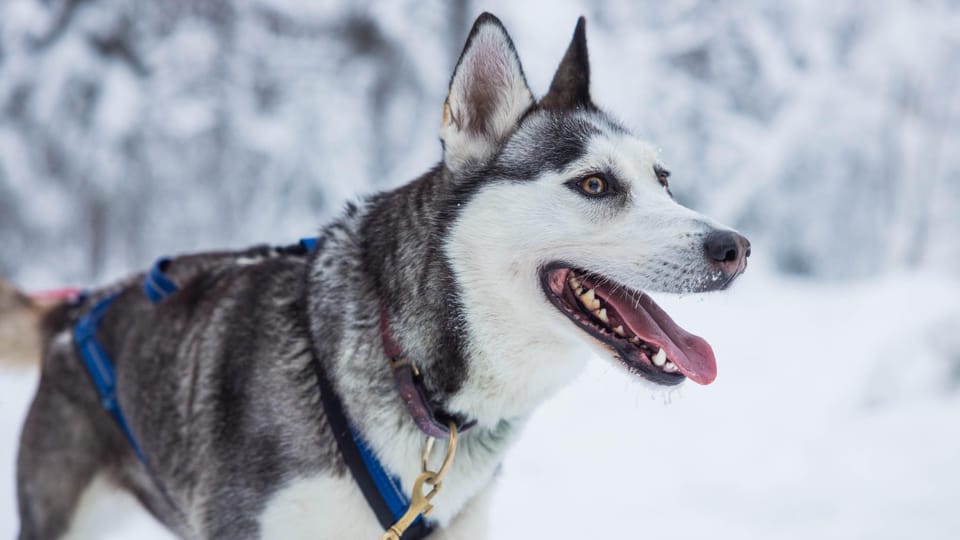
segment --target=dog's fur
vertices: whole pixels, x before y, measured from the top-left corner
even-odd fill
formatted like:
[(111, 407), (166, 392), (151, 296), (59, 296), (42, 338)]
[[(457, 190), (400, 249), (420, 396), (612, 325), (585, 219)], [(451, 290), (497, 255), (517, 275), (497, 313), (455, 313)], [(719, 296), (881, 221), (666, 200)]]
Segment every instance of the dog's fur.
[[(534, 408), (576, 375), (593, 347), (608, 357), (610, 352), (571, 324), (546, 298), (541, 282), (544, 266), (558, 261), (593, 272), (632, 290), (695, 291), (725, 287), (742, 269), (742, 256), (733, 269), (704, 256), (705, 239), (723, 227), (675, 202), (656, 171), (656, 152), (592, 104), (582, 20), (546, 97), (537, 102), (529, 89), (510, 38), (496, 17), (486, 14), (477, 19), (452, 78), (442, 121), (443, 161), (414, 182), (351, 206), (319, 234), (319, 250), (309, 256), (262, 248), (241, 253), (200, 255), (173, 260), (168, 271), (181, 290), (154, 306), (139, 289), (140, 275), (52, 313), (40, 385), (23, 430), (18, 477), (22, 540), (58, 538), (67, 531), (78, 499), (95, 478), (105, 478), (132, 492), (171, 530), (186, 538), (374, 538), (383, 532), (340, 457), (320, 402), (312, 359), (321, 361), (350, 418), (391, 473), (409, 490), (419, 471), (423, 438), (396, 392), (381, 341), (379, 314), (384, 305), (399, 347), (419, 366), (434, 404), (478, 423), (463, 439), (431, 517), (441, 528), (436, 537), (482, 538), (481, 503), (507, 447)], [(71, 327), (100, 297), (119, 290), (98, 335), (117, 366), (119, 402), (146, 455), (149, 469), (141, 464), (93, 389), (70, 336)], [(619, 189), (611, 196), (591, 199), (571, 188), (570, 180), (605, 170)]]

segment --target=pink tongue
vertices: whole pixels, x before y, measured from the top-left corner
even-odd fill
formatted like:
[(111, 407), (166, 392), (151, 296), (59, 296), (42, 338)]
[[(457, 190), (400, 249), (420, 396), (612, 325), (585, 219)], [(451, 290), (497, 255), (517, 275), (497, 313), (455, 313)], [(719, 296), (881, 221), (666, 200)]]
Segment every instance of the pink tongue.
[(678, 325), (646, 294), (641, 297), (639, 309), (635, 309), (636, 302), (621, 290), (608, 295), (608, 291), (602, 291), (604, 299), (611, 303), (632, 333), (636, 335), (646, 342), (663, 348), (669, 360), (676, 364), (680, 372), (688, 378), (702, 385), (710, 384), (716, 378), (717, 372), (715, 357), (711, 347), (705, 340), (686, 331)]

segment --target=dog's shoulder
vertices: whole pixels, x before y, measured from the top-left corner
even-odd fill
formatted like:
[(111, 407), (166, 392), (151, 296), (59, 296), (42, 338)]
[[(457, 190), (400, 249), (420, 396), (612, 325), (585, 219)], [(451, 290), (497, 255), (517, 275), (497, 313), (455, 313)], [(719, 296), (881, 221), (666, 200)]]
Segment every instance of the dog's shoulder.
[(274, 253), (248, 256), (246, 251), (236, 255), (217, 255), (225, 260), (221, 262), (207, 262), (190, 255), (181, 260), (171, 261), (169, 274), (173, 280), (179, 284), (178, 291), (169, 298), (171, 307), (191, 311), (199, 307), (213, 308), (226, 302), (228, 308), (235, 306), (240, 309), (254, 307), (267, 308), (305, 301), (309, 258), (306, 254)]

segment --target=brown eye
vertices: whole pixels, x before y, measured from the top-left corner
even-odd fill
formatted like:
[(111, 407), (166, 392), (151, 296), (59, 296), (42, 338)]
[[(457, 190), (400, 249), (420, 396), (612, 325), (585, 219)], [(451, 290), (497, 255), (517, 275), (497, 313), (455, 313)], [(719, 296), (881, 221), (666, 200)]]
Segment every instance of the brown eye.
[(603, 195), (607, 190), (607, 184), (605, 180), (597, 176), (590, 176), (580, 181), (579, 186), (580, 190), (589, 195)]
[(668, 180), (671, 173), (659, 165), (654, 165), (654, 171), (656, 176), (660, 184), (665, 188), (669, 188), (669, 184)]

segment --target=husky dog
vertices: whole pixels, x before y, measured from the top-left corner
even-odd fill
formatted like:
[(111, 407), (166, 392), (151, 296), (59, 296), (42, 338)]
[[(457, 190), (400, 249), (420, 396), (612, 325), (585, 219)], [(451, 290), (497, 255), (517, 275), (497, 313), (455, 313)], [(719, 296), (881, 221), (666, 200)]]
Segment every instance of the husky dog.
[[(580, 20), (547, 94), (537, 101), (528, 86), (512, 41), (497, 18), (485, 13), (476, 20), (454, 72), (442, 111), (443, 161), (411, 183), (351, 205), (317, 236), (317, 248), (308, 257), (263, 248), (234, 256), (176, 258), (167, 268), (180, 290), (154, 305), (143, 294), (137, 277), (57, 310), (50, 317), (41, 381), (22, 434), (18, 476), (21, 540), (54, 539), (66, 534), (82, 493), (96, 478), (130, 491), (164, 524), (183, 538), (270, 538), (285, 539), (376, 538), (384, 532), (345, 463), (323, 407), (315, 362), (322, 367), (348, 419), (386, 470), (410, 493), (419, 474), (426, 437), (395, 386), (382, 325), (387, 320), (396, 346), (416, 366), (430, 406), (471, 422), (429, 516), (434, 538), (483, 538), (483, 504), (503, 455), (532, 410), (578, 374), (592, 352), (612, 359), (634, 376), (654, 384), (710, 383), (717, 375), (713, 353), (705, 341), (682, 330), (646, 293), (723, 290), (744, 270), (750, 248), (746, 238), (677, 203), (669, 192), (667, 171), (654, 150), (591, 102), (584, 20)], [(143, 465), (90, 384), (69, 330), (98, 297), (118, 293), (97, 334), (115, 363), (119, 403), (150, 467)]]

